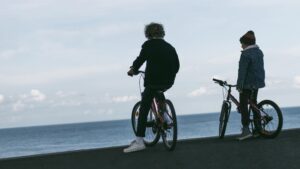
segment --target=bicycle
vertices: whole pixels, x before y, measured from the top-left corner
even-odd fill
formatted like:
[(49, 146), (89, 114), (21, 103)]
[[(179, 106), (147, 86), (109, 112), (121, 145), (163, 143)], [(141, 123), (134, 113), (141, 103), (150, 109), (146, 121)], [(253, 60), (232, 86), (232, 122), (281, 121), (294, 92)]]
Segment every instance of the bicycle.
[[(153, 101), (147, 117), (146, 131), (145, 133), (144, 142), (146, 146), (151, 147), (149, 146), (154, 146), (159, 140), (161, 135), (165, 148), (169, 151), (171, 151), (175, 149), (177, 140), (177, 120), (175, 110), (173, 105), (171, 101), (167, 99), (163, 101), (165, 102), (164, 103), (160, 103), (156, 98), (153, 98)], [(141, 101), (138, 101), (134, 106), (132, 112), (131, 118), (133, 130), (136, 135), (137, 131), (137, 126)], [(162, 104), (166, 104), (164, 109), (166, 114), (169, 118), (171, 121), (171, 123), (166, 123), (163, 117), (162, 110)], [(142, 97), (141, 83), (141, 79), (144, 79), (144, 73), (146, 73), (142, 71), (138, 71), (137, 74), (141, 73), (139, 81), (139, 86), (141, 95)], [(164, 93), (162, 92), (164, 91), (159, 91), (160, 92)]]
[[(249, 106), (248, 110), (250, 113), (250, 129), (252, 133), (257, 132), (263, 137), (268, 138), (274, 138), (279, 135), (281, 131), (283, 122), (283, 118), (282, 113), (278, 105), (274, 102), (270, 100), (264, 100), (257, 104), (256, 104), (249, 100)], [(231, 88), (238, 86), (229, 84), (225, 81), (217, 79), (213, 79), (213, 81), (223, 87), (223, 101), (219, 121), (219, 138), (224, 138), (225, 132), (231, 109), (231, 101), (237, 106), (238, 113), (239, 111), (239, 103), (235, 97), (231, 93)], [(225, 90), (227, 95), (225, 95), (224, 90)]]

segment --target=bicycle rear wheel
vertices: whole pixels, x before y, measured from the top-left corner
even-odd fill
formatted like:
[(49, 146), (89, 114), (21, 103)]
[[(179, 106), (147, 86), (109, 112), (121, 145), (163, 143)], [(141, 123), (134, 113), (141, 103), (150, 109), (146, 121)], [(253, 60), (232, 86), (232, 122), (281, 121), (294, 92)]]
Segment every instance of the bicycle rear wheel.
[[(147, 118), (146, 130), (145, 133), (144, 142), (146, 146), (152, 146), (156, 144), (159, 141), (160, 135), (157, 124), (155, 115), (154, 114), (152, 110), (150, 108)], [(133, 130), (136, 136), (137, 132), (138, 120), (140, 111), (141, 101), (140, 101), (136, 103), (133, 108), (131, 118)]]
[(257, 106), (260, 111), (258, 117), (259, 117), (259, 121), (257, 120), (254, 121), (256, 126), (260, 126), (258, 128), (258, 130), (261, 135), (262, 136), (268, 138), (275, 138), (281, 131), (283, 122), (283, 118), (282, 113), (278, 105), (274, 102), (270, 100), (262, 100)]
[(165, 102), (166, 102), (166, 112), (170, 120), (172, 121), (171, 124), (165, 124), (162, 128), (161, 133), (164, 144), (166, 149), (170, 151), (174, 150), (176, 146), (177, 140), (177, 119), (175, 109), (171, 101), (167, 99)]
[(223, 101), (223, 102), (220, 115), (219, 120), (219, 137), (220, 139), (224, 138), (225, 133), (226, 129), (229, 116), (231, 107), (231, 103), (227, 101)]

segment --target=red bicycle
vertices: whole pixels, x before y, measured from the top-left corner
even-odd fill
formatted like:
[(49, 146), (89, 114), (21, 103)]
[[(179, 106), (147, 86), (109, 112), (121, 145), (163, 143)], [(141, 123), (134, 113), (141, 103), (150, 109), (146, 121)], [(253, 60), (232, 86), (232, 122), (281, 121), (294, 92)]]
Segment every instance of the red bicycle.
[[(157, 98), (154, 98), (149, 112), (147, 118), (146, 130), (144, 140), (145, 145), (148, 146), (153, 146), (159, 141), (160, 137), (161, 136), (166, 149), (170, 151), (174, 150), (176, 145), (177, 139), (177, 122), (176, 113), (173, 105), (171, 101), (167, 99), (161, 102), (159, 102)], [(141, 100), (134, 105), (132, 112), (131, 121), (132, 121), (132, 125), (135, 135), (137, 132), (137, 128), (139, 113), (141, 104)], [(138, 73), (142, 73), (141, 74), (139, 82), (140, 92), (142, 96), (141, 78), (142, 79), (144, 79), (144, 72), (142, 71), (138, 71)], [(165, 120), (164, 115), (165, 117), (166, 115), (169, 120), (168, 124)], [(160, 92), (163, 94), (163, 91), (157, 91)]]

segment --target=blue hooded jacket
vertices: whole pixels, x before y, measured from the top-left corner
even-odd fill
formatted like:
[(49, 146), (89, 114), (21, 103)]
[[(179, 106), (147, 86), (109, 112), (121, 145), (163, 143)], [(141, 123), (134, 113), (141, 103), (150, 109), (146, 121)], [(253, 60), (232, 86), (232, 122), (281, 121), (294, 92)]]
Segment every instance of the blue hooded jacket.
[(256, 89), (265, 87), (265, 77), (264, 62), (263, 57), (264, 57), (263, 53), (259, 48), (257, 45), (251, 45), (246, 48), (242, 51), (239, 63), (238, 75), (237, 84), (237, 88), (242, 89)]

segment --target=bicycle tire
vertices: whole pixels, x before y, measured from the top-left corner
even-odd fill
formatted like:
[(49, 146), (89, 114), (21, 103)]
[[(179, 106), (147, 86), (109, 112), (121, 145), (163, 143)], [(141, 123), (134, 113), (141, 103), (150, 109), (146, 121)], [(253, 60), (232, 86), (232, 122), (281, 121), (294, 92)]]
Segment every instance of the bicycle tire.
[(137, 121), (139, 110), (139, 106), (140, 108), (141, 101), (140, 101), (136, 103), (133, 108), (131, 116), (132, 127), (135, 135), (137, 134)]
[[(152, 121), (153, 126), (147, 126), (146, 129), (145, 133), (144, 142), (146, 146), (153, 146), (159, 141), (160, 135), (159, 131), (156, 124), (157, 124), (156, 119), (151, 109), (150, 108), (147, 118), (147, 123), (150, 124)], [(140, 101), (136, 103), (133, 108), (131, 117), (132, 127), (135, 134), (136, 136), (137, 132), (137, 127), (138, 123), (139, 111), (141, 105), (141, 101)], [(150, 121), (151, 119), (151, 122)]]
[[(258, 120), (254, 121), (256, 126), (260, 125), (259, 131), (260, 135), (266, 138), (274, 138), (278, 136), (282, 129), (283, 121), (282, 111), (276, 103), (270, 100), (262, 100), (257, 106), (260, 111), (264, 111), (263, 116), (261, 115), (259, 115), (260, 119), (260, 124), (258, 124)], [(274, 126), (274, 129), (271, 129), (272, 126)]]
[(224, 138), (226, 130), (227, 124), (229, 117), (231, 107), (231, 103), (227, 101), (223, 101), (220, 115), (219, 120), (219, 138), (222, 139)]
[[(175, 109), (171, 101), (167, 99), (166, 100), (166, 105), (169, 118), (173, 119), (172, 120), (172, 125), (170, 126), (166, 129), (162, 129), (162, 137), (165, 148), (169, 151), (173, 151), (175, 149), (177, 141), (177, 119)], [(168, 134), (171, 133), (170, 136), (170, 141), (168, 138)], [(170, 127), (172, 128), (169, 128)]]

